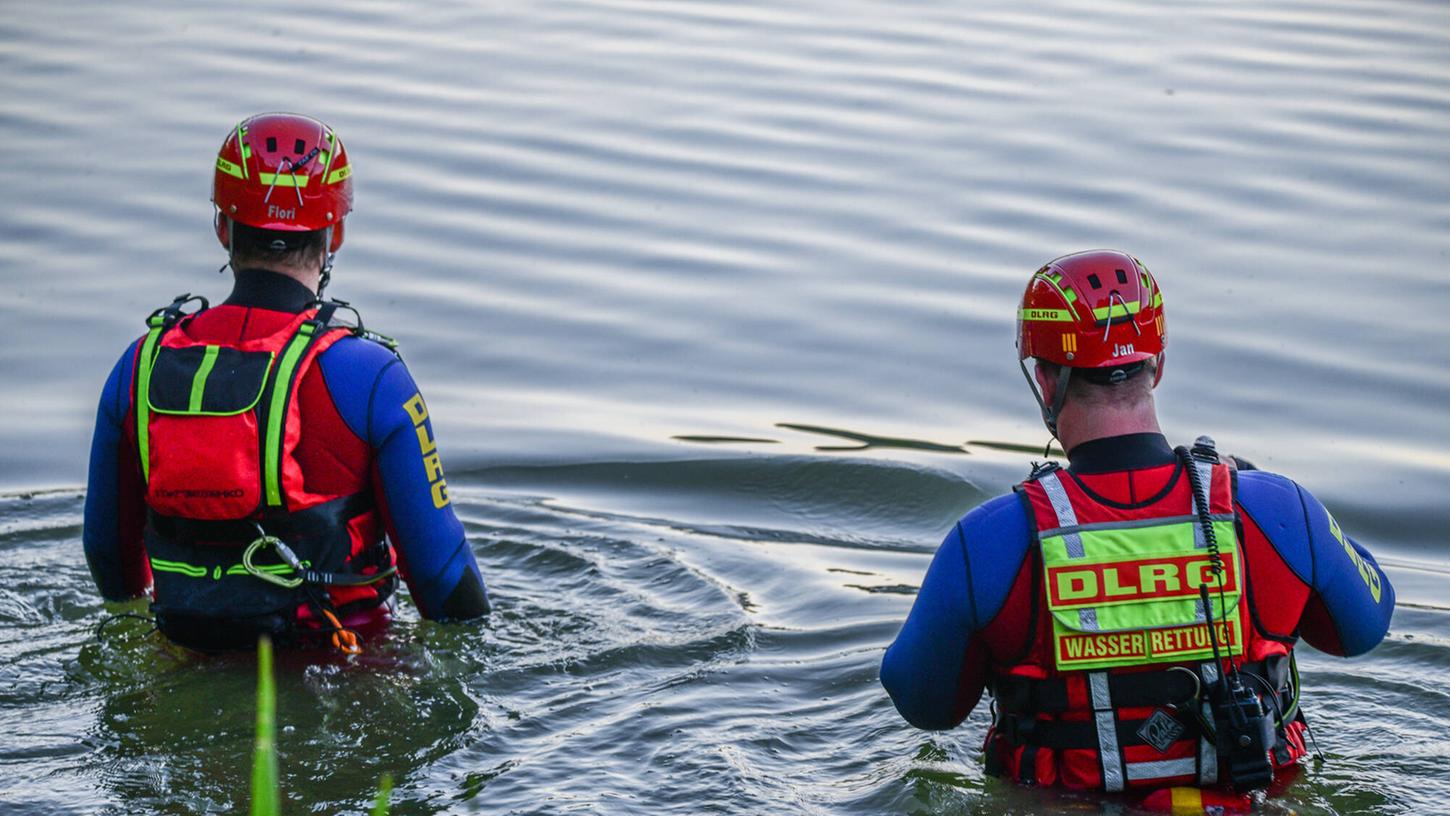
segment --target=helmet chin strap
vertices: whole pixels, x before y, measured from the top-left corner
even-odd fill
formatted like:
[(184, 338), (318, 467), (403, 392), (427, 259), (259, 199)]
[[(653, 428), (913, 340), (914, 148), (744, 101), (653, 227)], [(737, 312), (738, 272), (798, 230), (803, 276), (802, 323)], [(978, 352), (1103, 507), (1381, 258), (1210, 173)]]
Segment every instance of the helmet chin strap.
[[(334, 263), (335, 253), (326, 250), (320, 272), (319, 283), (317, 293), (319, 300), (323, 292), (330, 281), (331, 271)], [(331, 247), (332, 227), (328, 227), (325, 232), (324, 237), (324, 247)]]
[(321, 268), (317, 293), (318, 297), (321, 298), (323, 292), (329, 283), (333, 264), (333, 253), (327, 253)]
[(1057, 421), (1066, 399), (1068, 383), (1073, 369), (1066, 366), (1060, 366), (1052, 406), (1047, 405), (1035, 380), (1026, 367), (1024, 359), (1019, 359), (1019, 365), (1039, 406), (1044, 424), (1054, 438), (1058, 437)]

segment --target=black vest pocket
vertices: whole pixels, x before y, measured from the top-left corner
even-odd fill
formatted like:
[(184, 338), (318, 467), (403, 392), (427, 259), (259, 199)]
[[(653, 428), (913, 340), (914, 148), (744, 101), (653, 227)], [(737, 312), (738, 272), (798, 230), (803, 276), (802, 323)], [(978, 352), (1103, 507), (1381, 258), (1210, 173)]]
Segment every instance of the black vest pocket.
[(161, 347), (153, 364), (147, 398), (151, 410), (166, 414), (233, 416), (253, 409), (261, 397), (274, 356), (271, 352), (248, 352), (217, 346), (198, 345), (183, 347)]

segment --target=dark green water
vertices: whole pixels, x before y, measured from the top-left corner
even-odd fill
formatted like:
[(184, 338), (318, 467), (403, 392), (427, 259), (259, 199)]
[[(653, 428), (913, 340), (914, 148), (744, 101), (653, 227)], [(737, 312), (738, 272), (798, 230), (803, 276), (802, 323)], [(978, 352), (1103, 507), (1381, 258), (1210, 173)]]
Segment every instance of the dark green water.
[(150, 309), (183, 290), (225, 295), (207, 202), (210, 164), (225, 128), (249, 113), (281, 107), (316, 113), (339, 129), (357, 166), (358, 200), (333, 290), (398, 339), (431, 404), (454, 498), (498, 608), (482, 629), (422, 623), (404, 600), (399, 624), (356, 663), (282, 656), (278, 669), (281, 761), (287, 813), (363, 813), (383, 772), (397, 779), (394, 813), (1119, 813), (1115, 804), (1022, 791), (984, 778), (978, 752), (986, 711), (947, 735), (915, 732), (896, 716), (876, 671), (939, 539), (958, 515), (1021, 478), (1044, 436), (1012, 355), (1012, 309), (1030, 270), (1060, 252), (1103, 245), (1132, 249), (1156, 272), (1168, 299), (1171, 356), (1158, 405), (1176, 441), (1211, 432), (1223, 447), (1301, 480), (1387, 565), (1402, 599), (1388, 642), (1352, 663), (1305, 652), (1306, 706), (1325, 754), (1267, 814), (1450, 813), (1444, 722), (1450, 719), (1450, 452), (1444, 406), (1450, 403), (1450, 8), (1441, 2), (769, 3), (674, 2), (203, 4), (0, 4), (0, 591), (0, 813), (234, 813), (246, 800), (255, 668), (250, 659), (200, 660), (172, 650), (132, 620), (93, 636), (105, 615), (80, 554), (80, 489), (96, 396), (106, 372)]

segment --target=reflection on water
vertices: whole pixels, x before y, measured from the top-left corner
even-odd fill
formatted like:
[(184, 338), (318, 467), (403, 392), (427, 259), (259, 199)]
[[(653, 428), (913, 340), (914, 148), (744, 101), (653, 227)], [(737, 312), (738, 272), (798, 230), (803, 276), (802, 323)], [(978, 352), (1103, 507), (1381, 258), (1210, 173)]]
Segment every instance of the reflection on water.
[(923, 440), (880, 436), (819, 426), (787, 423), (777, 423), (777, 427), (807, 433), (831, 436), (857, 442), (860, 444), (845, 446), (815, 446), (817, 451), (857, 451), (888, 448), (927, 451), (939, 453), (968, 453), (961, 446), (936, 443)]
[(679, 441), (706, 444), (776, 444), (779, 440), (755, 437), (733, 436), (691, 435), (675, 435), (670, 438)]
[(1062, 458), (1066, 456), (1065, 452), (1056, 446), (1041, 447), (1016, 443), (977, 440), (967, 441), (966, 445), (1011, 452), (1030, 454), (1040, 456)]
[[(1038, 457), (1065, 457), (1065, 453), (1055, 445), (1042, 446), (1000, 441), (972, 440), (960, 446), (923, 440), (875, 435), (869, 433), (812, 425), (789, 423), (775, 423), (776, 427), (808, 434), (831, 436), (853, 441), (859, 444), (840, 446), (814, 446), (814, 450), (820, 452), (849, 452), (888, 449), (937, 453), (970, 453), (969, 446), (1007, 452), (1032, 454)], [(674, 435), (669, 438), (678, 441), (702, 444), (778, 444), (781, 440), (761, 437), (702, 435)]]
[(879, 4), (854, 0), (505, 4), (354, 2), (227, 7), (162, 0), (157, 4), (48, 3), (0, 17), (0, 372), (0, 593), (0, 803), (11, 813), (188, 813), (234, 809), (245, 799), (251, 665), (178, 655), (130, 619), (93, 638), (103, 615), (79, 551), (80, 498), (80, 484), (98, 386), (147, 313), (182, 290), (225, 296), (207, 203), (207, 172), (225, 127), (262, 109), (301, 107), (336, 126), (357, 166), (357, 203), (332, 290), (359, 305), (369, 326), (398, 337), (429, 401), (458, 505), (498, 606), (487, 628), (421, 623), (408, 608), (363, 667), (303, 660), (279, 669), (288, 811), (360, 812), (383, 771), (398, 779), (396, 812), (981, 813), (1119, 812), (1113, 803), (1023, 790), (984, 779), (977, 753), (985, 711), (951, 734), (916, 733), (898, 719), (877, 683), (876, 668), (939, 539), (963, 511), (1020, 480), (1047, 440), (1016, 366), (1011, 315), (1028, 272), (1059, 253), (1103, 245), (1134, 250), (1165, 287), (1172, 341), (1158, 406), (1175, 442), (1210, 432), (1223, 448), (1299, 478), (1388, 563), (1404, 603), (1385, 648), (1355, 664), (1306, 656), (1307, 703), (1328, 757), (1268, 813), (1434, 813), (1450, 796), (1439, 740), (1446, 719), (1445, 524), (1450, 376), (1442, 315), (1449, 313), (1450, 6), (1429, 0), (1167, 5), (1142, 0)]

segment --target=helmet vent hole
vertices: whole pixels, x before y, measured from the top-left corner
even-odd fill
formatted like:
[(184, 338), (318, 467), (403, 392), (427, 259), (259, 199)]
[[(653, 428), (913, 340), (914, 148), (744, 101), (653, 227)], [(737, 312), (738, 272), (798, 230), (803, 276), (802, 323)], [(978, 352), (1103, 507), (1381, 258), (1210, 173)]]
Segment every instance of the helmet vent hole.
[(1128, 281), (1126, 271), (1122, 269), (1117, 269), (1115, 270), (1118, 283), (1121, 284), (1126, 285)]
[(266, 150), (269, 152), (276, 152), (277, 146), (276, 137), (266, 137)]
[(1092, 288), (1096, 290), (1102, 288), (1101, 279), (1095, 274), (1089, 274), (1087, 279)]
[[(305, 142), (300, 138), (295, 140), (294, 147), (295, 154), (302, 155), (306, 152)], [(1120, 269), (1120, 278), (1122, 274)]]

